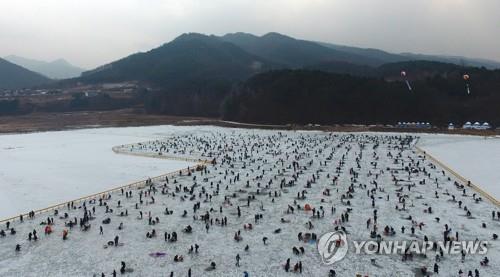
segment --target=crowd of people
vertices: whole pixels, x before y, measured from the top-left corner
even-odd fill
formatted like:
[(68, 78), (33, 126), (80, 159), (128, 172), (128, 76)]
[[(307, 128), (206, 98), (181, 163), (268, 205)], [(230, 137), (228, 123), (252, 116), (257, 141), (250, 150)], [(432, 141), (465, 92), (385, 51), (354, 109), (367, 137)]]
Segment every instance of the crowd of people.
[[(476, 240), (496, 242), (500, 219), (500, 211), (465, 184), (461, 184), (415, 151), (413, 146), (417, 138), (412, 136), (391, 135), (315, 133), (265, 131), (239, 131), (235, 130), (177, 136), (166, 139), (125, 146), (120, 151), (178, 157), (199, 157), (208, 161), (160, 180), (148, 180), (142, 187), (122, 189), (80, 202), (70, 202), (64, 207), (41, 214), (30, 213), (0, 227), (0, 249), (12, 244), (10, 260), (15, 259), (34, 249), (35, 243), (42, 252), (44, 245), (59, 245), (58, 238), (67, 246), (58, 248), (62, 251), (83, 245), (111, 258), (118, 252), (123, 260), (115, 264), (99, 262), (90, 275), (101, 276), (133, 275), (148, 276), (160, 272), (167, 276), (268, 276), (297, 274), (307, 276), (401, 276), (396, 272), (413, 273), (422, 276), (446, 272), (447, 276), (488, 276), (481, 273), (493, 271), (487, 255), (453, 257), (437, 247), (429, 255), (417, 256), (409, 250), (398, 256), (378, 256), (367, 259), (348, 252), (348, 258), (332, 266), (323, 265), (316, 249), (316, 243), (321, 235), (332, 230), (342, 230), (355, 239), (444, 241)], [(149, 262), (136, 257), (148, 255)], [(158, 269), (150, 267), (154, 263), (163, 265)], [(96, 254), (92, 251), (81, 256)]]

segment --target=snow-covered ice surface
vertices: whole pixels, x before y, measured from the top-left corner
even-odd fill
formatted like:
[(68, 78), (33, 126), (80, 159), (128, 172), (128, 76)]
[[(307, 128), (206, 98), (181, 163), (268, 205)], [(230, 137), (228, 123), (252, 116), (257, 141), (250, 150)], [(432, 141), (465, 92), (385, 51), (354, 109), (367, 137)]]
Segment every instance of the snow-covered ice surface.
[(423, 135), (419, 141), (418, 145), (427, 152), (442, 162), (446, 164), (465, 178), (466, 178), (500, 201), (500, 137), (484, 137), (472, 136), (450, 135)]
[[(459, 269), (467, 271), (478, 269), (482, 277), (498, 276), (500, 256), (499, 241), (490, 241), (493, 233), (500, 233), (500, 220), (491, 216), (491, 211), (499, 211), (491, 203), (474, 199), (469, 189), (464, 196), (452, 176), (443, 176), (441, 170), (419, 156), (413, 148), (401, 145), (402, 140), (382, 134), (328, 134), (317, 132), (295, 132), (229, 129), (212, 127), (168, 129), (153, 126), (149, 132), (157, 136), (152, 142), (120, 147), (121, 151), (216, 158), (216, 166), (209, 165), (205, 170), (155, 183), (151, 187), (131, 190), (132, 196), (127, 198), (120, 192), (112, 193), (110, 199), (103, 200), (112, 211), (107, 213), (104, 204), (86, 202), (86, 207), (92, 215), (90, 230), (83, 231), (77, 226), (70, 229), (64, 224), (75, 218), (83, 218), (84, 208), (80, 202), (72, 209), (61, 209), (58, 216), (48, 212), (22, 222), (16, 221), (10, 224), (18, 233), (0, 238), (0, 276), (100, 276), (102, 272), (109, 277), (113, 270), (119, 271), (121, 260), (134, 271), (123, 276), (169, 276), (170, 272), (175, 272), (174, 276), (186, 276), (190, 267), (194, 276), (242, 276), (245, 270), (252, 276), (328, 276), (329, 270), (334, 269), (338, 276), (421, 276), (419, 269), (425, 265), (432, 272), (436, 253), (432, 250), (426, 258), (417, 256), (403, 263), (401, 255), (355, 255), (351, 250), (343, 260), (329, 267), (322, 264), (314, 242), (298, 241), (298, 232), (321, 234), (342, 226), (347, 230), (349, 239), (368, 240), (373, 227), (373, 212), (377, 210), (377, 232), (385, 240), (423, 240), (425, 236), (434, 241), (442, 240), (445, 224), (451, 228), (450, 236), (459, 235), (459, 240), (490, 240), (488, 255), (491, 265), (484, 267), (478, 264), (486, 255), (467, 255), (462, 263), (460, 255), (444, 255), (439, 264), (439, 276), (458, 276)], [(289, 257), (292, 265), (301, 260), (303, 265), (303, 273), (284, 272), (283, 265)], [(39, 224), (48, 217), (54, 218), (53, 234), (43, 235), (44, 226)], [(307, 203), (321, 212), (319, 219), (300, 208)], [(165, 242), (164, 232), (178, 234), (178, 242)], [(103, 248), (117, 235), (123, 246)], [(392, 237), (382, 234), (385, 226), (392, 226), (397, 233)], [(36, 229), (38, 241), (28, 241), (28, 233)], [(293, 255), (293, 246), (305, 248), (305, 254)], [(199, 244), (199, 253), (188, 253), (189, 246)], [(63, 229), (69, 229), (69, 238), (63, 242), (61, 235)], [(174, 255), (184, 255), (184, 262), (173, 262)], [(241, 267), (235, 267), (236, 254), (241, 255)], [(152, 239), (145, 236), (154, 229), (158, 235)], [(215, 270), (206, 270), (212, 260), (217, 265)], [(242, 239), (238, 243), (233, 237), (240, 230)], [(244, 224), (253, 223), (253, 230), (244, 230)], [(200, 217), (208, 213), (211, 219), (205, 223)], [(221, 226), (218, 221), (226, 217), (228, 226)], [(149, 257), (156, 252), (167, 253), (162, 257)], [(182, 232), (187, 225), (192, 226), (192, 233)], [(255, 223), (255, 214), (262, 214), (262, 219)], [(110, 225), (101, 223), (106, 217), (111, 219)], [(16, 244), (20, 244), (21, 252), (14, 252)], [(99, 235), (99, 226), (103, 226), (105, 234)], [(340, 219), (349, 213), (348, 222)], [(268, 238), (267, 245), (263, 244), (263, 236)], [(59, 218), (65, 213), (69, 214), (67, 219)], [(465, 205), (472, 215), (466, 216)], [(295, 208), (293, 213), (286, 212), (290, 207)], [(412, 235), (410, 230), (413, 225), (416, 232)], [(164, 214), (166, 208), (174, 214)], [(199, 210), (192, 210), (199, 202)], [(304, 191), (305, 199), (298, 197)], [(431, 206), (433, 214), (426, 213)], [(368, 218), (372, 223), (367, 229)], [(242, 213), (238, 217), (238, 205)], [(313, 228), (307, 228), (310, 220)], [(374, 257), (376, 264), (369, 262)], [(118, 229), (121, 222), (124, 229)]]
[[(0, 135), (0, 220), (16, 215), (96, 193), (112, 188), (187, 167), (194, 164), (188, 162), (165, 160), (114, 154), (112, 147), (116, 145), (150, 140), (157, 137), (158, 128), (139, 127), (141, 128), (114, 128), (92, 129), (24, 134)], [(171, 128), (163, 127), (163, 132), (172, 132)]]

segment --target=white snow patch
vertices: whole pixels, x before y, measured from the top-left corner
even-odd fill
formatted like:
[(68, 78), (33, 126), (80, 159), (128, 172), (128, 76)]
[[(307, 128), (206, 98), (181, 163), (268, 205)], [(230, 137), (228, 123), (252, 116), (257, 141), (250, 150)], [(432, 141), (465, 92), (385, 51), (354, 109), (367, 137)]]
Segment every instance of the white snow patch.
[[(115, 154), (112, 150), (113, 146), (144, 141), (157, 137), (158, 128), (114, 128), (94, 129), (7, 135), (0, 135), (0, 202), (0, 219), (6, 218), (32, 210), (39, 209), (130, 183), (184, 168), (194, 165), (188, 162), (156, 159)], [(165, 132), (173, 132), (169, 126), (164, 126), (159, 129)]]
[(447, 165), (465, 178), (469, 179), (473, 183), (477, 185), (497, 199), (500, 199), (500, 139), (496, 137), (460, 136), (456, 135), (423, 135), (418, 145), (427, 152)]

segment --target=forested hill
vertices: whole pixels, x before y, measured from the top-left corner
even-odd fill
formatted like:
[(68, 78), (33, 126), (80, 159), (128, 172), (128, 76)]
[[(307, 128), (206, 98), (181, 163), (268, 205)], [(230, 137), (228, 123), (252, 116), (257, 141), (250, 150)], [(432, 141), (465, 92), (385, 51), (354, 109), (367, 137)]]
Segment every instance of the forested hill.
[(407, 77), (412, 79), (461, 67), (460, 65), (431, 61), (421, 61), (417, 63), (410, 58), (400, 55), (388, 53), (377, 49), (365, 49), (343, 46), (335, 46), (297, 39), (277, 33), (270, 33), (260, 36), (243, 33), (235, 33), (222, 36), (211, 36), (195, 33), (188, 33), (180, 36), (168, 43), (144, 53), (137, 53), (90, 71), (84, 72), (82, 77), (72, 81), (87, 83), (130, 81), (140, 81), (164, 88), (172, 88), (183, 89), (189, 86), (193, 89), (204, 89), (204, 83), (221, 82), (230, 83), (244, 80), (255, 74), (274, 69), (315, 69), (334, 73), (373, 77), (385, 77), (399, 74), (401, 70), (411, 71), (416, 70)]
[(408, 80), (420, 80), (439, 75), (445, 77), (451, 74), (457, 74), (462, 75), (468, 72), (477, 72), (481, 74), (489, 71), (485, 70), (478, 70), (478, 68), (472, 67), (465, 67), (453, 64), (431, 61), (420, 60), (418, 61), (409, 61), (388, 63), (375, 67), (364, 65), (360, 65), (344, 62), (333, 61), (325, 62), (309, 66), (303, 69), (316, 70), (339, 74), (343, 74), (366, 77), (383, 78), (387, 80), (398, 80), (403, 79), (400, 74), (404, 71)]
[(197, 84), (208, 82), (243, 80), (256, 73), (262, 72), (277, 67), (265, 59), (246, 52), (233, 44), (221, 40), (213, 36), (192, 33), (182, 35), (172, 41), (150, 51), (132, 55), (92, 71), (84, 72), (83, 76), (76, 80), (84, 82), (111, 82), (135, 80), (153, 84), (165, 88), (178, 88), (182, 89), (190, 85), (194, 88), (198, 88)]
[(407, 56), (385, 52), (380, 50), (321, 44), (272, 33), (261, 36), (239, 33), (218, 36), (188, 33), (147, 52), (134, 54), (93, 70), (84, 72), (81, 77), (58, 82), (53, 87), (71, 87), (77, 84), (96, 84), (133, 81), (145, 89), (139, 98), (146, 112), (175, 115), (222, 117), (230, 120), (265, 123), (318, 123), (322, 124), (343, 123), (369, 123), (392, 124), (399, 121), (426, 121), (438, 125), (444, 125), (449, 122), (462, 123), (466, 121), (488, 121), (496, 126), (500, 125), (500, 70), (489, 70), (483, 67), (472, 67), (434, 61), (409, 61)]
[(343, 62), (360, 65), (366, 65), (377, 66), (386, 62), (376, 57), (347, 52), (323, 46), (315, 42), (297, 39), (277, 33), (269, 33), (262, 36), (256, 36), (251, 34), (241, 33), (234, 33), (220, 37), (221, 40), (227, 41), (239, 47), (248, 52), (274, 62), (290, 68), (299, 68), (327, 61), (334, 61)]
[(332, 74), (319, 71), (299, 70), (286, 70), (274, 71), (257, 75), (233, 89), (224, 102), (222, 111), (224, 119), (248, 122), (276, 124), (299, 123), (303, 124), (314, 123), (324, 124), (347, 123), (373, 124), (380, 123), (385, 124), (400, 121), (426, 121), (442, 125), (452, 122), (460, 122), (478, 120), (485, 120), (496, 125), (500, 124), (500, 71), (490, 71), (483, 69), (475, 69), (472, 73), (474, 80), (470, 82), (471, 94), (467, 93), (465, 82), (460, 74), (439, 75), (412, 82), (413, 89), (410, 93), (403, 81), (388, 81), (378, 78), (355, 77), (347, 75)]
[(51, 80), (48, 78), (5, 60), (0, 58), (0, 89), (16, 89), (27, 88), (38, 85), (49, 83)]

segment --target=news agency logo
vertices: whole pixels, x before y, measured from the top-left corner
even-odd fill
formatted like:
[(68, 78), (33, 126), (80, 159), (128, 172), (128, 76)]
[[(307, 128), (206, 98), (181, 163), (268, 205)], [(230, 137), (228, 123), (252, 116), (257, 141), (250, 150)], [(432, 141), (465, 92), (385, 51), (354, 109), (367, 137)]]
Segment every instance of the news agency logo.
[(322, 262), (326, 265), (331, 265), (343, 259), (346, 255), (349, 249), (349, 243), (352, 243), (353, 248), (356, 255), (362, 254), (367, 255), (403, 255), (404, 257), (414, 255), (425, 254), (431, 251), (437, 252), (441, 251), (451, 255), (483, 255), (488, 253), (488, 242), (476, 240), (472, 241), (425, 241), (413, 240), (409, 241), (401, 240), (402, 241), (394, 240), (367, 240), (363, 241), (351, 240), (348, 241), (346, 233), (342, 231), (334, 231), (323, 234), (319, 239), (317, 243), (317, 249), (320, 255)]
[(348, 245), (346, 233), (342, 231), (335, 231), (326, 233), (320, 237), (317, 246), (318, 251), (321, 257), (323, 263), (327, 265), (331, 265), (336, 262), (342, 260), (346, 255), (348, 251)]

